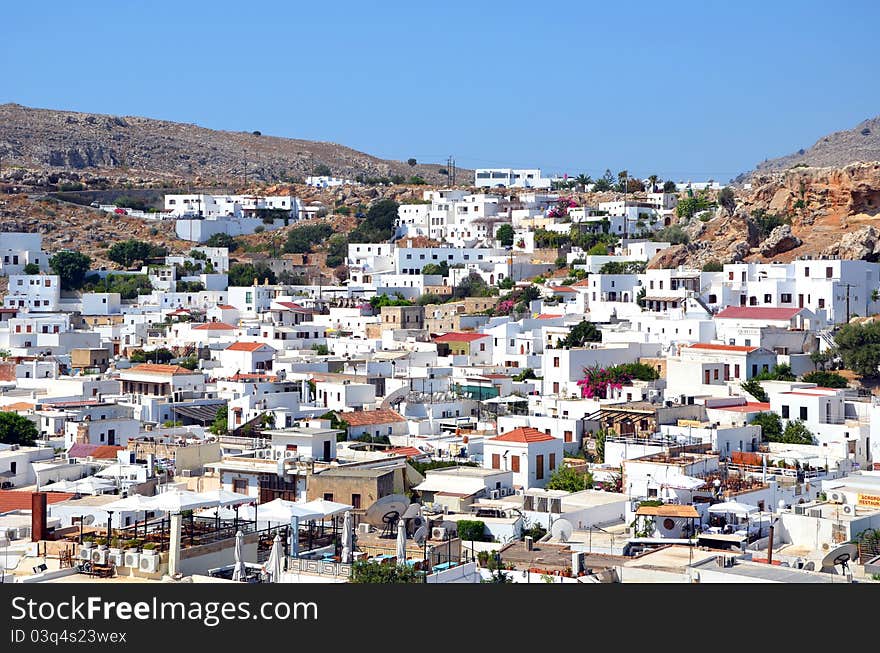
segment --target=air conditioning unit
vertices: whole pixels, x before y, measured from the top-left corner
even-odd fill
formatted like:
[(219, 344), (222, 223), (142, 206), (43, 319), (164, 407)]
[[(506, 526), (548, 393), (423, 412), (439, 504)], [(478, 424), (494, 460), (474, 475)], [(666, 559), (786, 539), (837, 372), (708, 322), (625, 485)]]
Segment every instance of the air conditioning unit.
[(522, 488), (518, 488), (515, 490), (515, 494), (519, 496), (523, 496), (524, 494), (524, 489)]
[(358, 533), (363, 534), (369, 534), (371, 531), (371, 526), (369, 523), (363, 522), (365, 523), (360, 523), (358, 526)]
[(799, 515), (803, 515), (805, 514), (805, 510), (803, 506), (799, 505), (795, 505), (794, 508), (794, 514)]
[(103, 549), (93, 548), (91, 551), (91, 562), (98, 564), (107, 564), (109, 553), (108, 549)]
[(133, 568), (139, 568), (140, 553), (136, 552), (125, 552), (123, 555), (123, 561), (122, 566)]
[(92, 549), (86, 548), (80, 548), (78, 554), (78, 559), (86, 561), (91, 561), (91, 553)]
[(122, 566), (124, 561), (124, 554), (120, 552), (121, 553), (109, 553), (108, 558), (109, 563), (118, 566)]
[(493, 499), (499, 499), (501, 495), (499, 490), (491, 490), (490, 493), (490, 498)]
[(145, 555), (140, 557), (138, 569), (142, 571), (150, 573), (155, 573), (158, 571), (160, 556), (156, 555)]
[(442, 527), (433, 527), (431, 531), (431, 539), (436, 540), (447, 540), (447, 532), (446, 528)]
[(832, 492), (828, 494), (828, 498), (832, 503), (836, 503), (841, 504), (845, 503), (845, 495), (841, 492)]
[(855, 514), (855, 506), (854, 506), (850, 504), (844, 504), (842, 508), (842, 512), (847, 515), (852, 516), (856, 515)]
[(817, 518), (821, 518), (822, 516), (822, 511), (818, 509), (812, 509), (807, 512), (809, 517)]

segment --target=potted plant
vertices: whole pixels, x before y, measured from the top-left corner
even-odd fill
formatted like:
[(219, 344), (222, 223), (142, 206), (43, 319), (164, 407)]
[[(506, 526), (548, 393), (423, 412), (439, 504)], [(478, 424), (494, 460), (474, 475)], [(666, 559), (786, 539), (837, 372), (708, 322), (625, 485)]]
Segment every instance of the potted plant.
[(86, 549), (90, 549), (94, 547), (95, 541), (95, 537), (92, 535), (87, 535), (82, 538), (82, 547)]
[(147, 542), (143, 544), (143, 555), (149, 555), (153, 556), (158, 555), (158, 551), (156, 550), (159, 546), (159, 544), (155, 542)]
[(142, 542), (137, 539), (129, 539), (124, 542), (123, 546), (127, 552), (135, 553), (138, 552)]
[(110, 541), (110, 552), (113, 554), (121, 554), (122, 552), (121, 543), (119, 537), (113, 537)]

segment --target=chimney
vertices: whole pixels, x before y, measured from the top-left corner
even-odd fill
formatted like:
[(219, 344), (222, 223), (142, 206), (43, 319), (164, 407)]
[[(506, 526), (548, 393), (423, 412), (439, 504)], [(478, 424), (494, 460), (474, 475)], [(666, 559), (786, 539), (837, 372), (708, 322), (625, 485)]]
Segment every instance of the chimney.
[(35, 542), (48, 539), (47, 516), (47, 494), (44, 492), (34, 492), (32, 495), (31, 518), (32, 516), (31, 533), (31, 541)]

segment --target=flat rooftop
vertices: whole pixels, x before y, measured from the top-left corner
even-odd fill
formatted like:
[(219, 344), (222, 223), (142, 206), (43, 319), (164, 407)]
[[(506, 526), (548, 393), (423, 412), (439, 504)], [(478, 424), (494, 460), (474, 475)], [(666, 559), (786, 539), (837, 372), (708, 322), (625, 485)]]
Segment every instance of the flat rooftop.
[(650, 569), (682, 570), (686, 567), (717, 556), (720, 552), (694, 547), (674, 545), (663, 547), (643, 554), (626, 562), (623, 566)]
[(482, 468), (483, 467), (460, 466), (452, 467), (437, 469), (427, 470), (426, 475), (450, 475), (477, 478), (484, 478), (506, 473), (502, 470)]
[(702, 570), (716, 572), (731, 576), (731, 582), (748, 582), (740, 579), (750, 579), (758, 582), (777, 583), (838, 583), (847, 582), (845, 577), (826, 573), (806, 571), (788, 567), (743, 561), (737, 561), (733, 567), (722, 568), (717, 566), (713, 560), (705, 560), (693, 567)]

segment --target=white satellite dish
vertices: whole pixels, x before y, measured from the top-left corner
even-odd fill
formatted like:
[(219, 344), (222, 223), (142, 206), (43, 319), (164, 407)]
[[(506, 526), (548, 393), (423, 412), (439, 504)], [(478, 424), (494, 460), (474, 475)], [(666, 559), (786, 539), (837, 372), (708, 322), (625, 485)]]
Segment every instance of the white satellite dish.
[(572, 524), (567, 519), (561, 518), (553, 522), (551, 529), (551, 537), (562, 542), (566, 542), (570, 539), (574, 529)]
[(405, 495), (399, 494), (394, 494), (382, 498), (373, 503), (366, 511), (361, 521), (372, 525), (381, 528), (385, 525), (383, 519), (388, 513), (397, 512), (398, 518), (405, 513), (410, 504), (409, 500)]
[(95, 516), (91, 514), (87, 515), (82, 518), (82, 523), (85, 525), (92, 525), (95, 521)]
[(849, 565), (848, 563), (858, 557), (858, 547), (854, 544), (848, 543), (832, 549), (821, 561), (821, 571), (829, 573), (836, 573), (836, 566), (840, 565), (844, 573), (848, 569)]
[(427, 530), (427, 526), (421, 526), (414, 533), (412, 538), (419, 546), (423, 545), (427, 537), (428, 532)]

